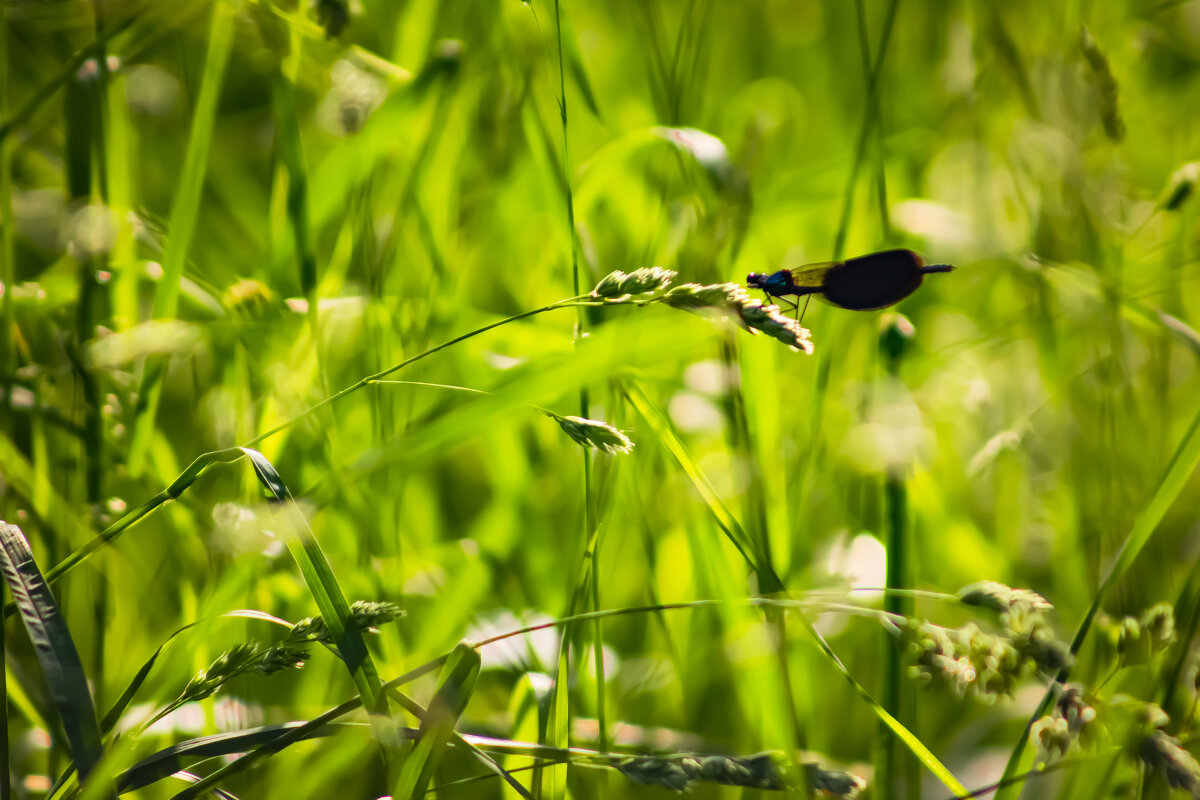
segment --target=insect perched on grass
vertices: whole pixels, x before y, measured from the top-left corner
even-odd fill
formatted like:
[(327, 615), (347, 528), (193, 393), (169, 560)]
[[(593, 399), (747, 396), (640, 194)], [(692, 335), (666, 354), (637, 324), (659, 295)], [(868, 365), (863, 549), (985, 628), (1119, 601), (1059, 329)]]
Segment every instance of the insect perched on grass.
[(747, 284), (797, 309), (800, 303), (787, 299), (788, 295), (806, 298), (805, 309), (810, 295), (842, 308), (854, 310), (876, 310), (892, 305), (910, 294), (920, 286), (924, 274), (951, 271), (955, 268), (949, 265), (924, 265), (920, 256), (910, 250), (896, 249), (866, 255), (840, 262), (824, 262), (806, 265), (796, 269), (785, 269), (772, 273), (752, 273), (747, 276)]

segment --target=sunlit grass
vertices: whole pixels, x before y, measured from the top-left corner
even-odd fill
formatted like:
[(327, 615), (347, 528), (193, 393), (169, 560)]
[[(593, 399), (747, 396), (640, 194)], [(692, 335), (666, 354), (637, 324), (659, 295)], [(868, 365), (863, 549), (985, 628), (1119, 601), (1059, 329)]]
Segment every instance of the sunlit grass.
[[(41, 796), (198, 796), (214, 785), (242, 797), (419, 796), (655, 797), (687, 786), (697, 797), (740, 797), (807, 785), (838, 796), (947, 797), (988, 790), (1094, 797), (1200, 793), (1194, 758), (1197, 511), (1197, 145), (1199, 3), (940, 4), (927, 2), (409, 3), (188, 3), (5, 4), (0, 32), (0, 513), (6, 533), (7, 778)], [(810, 303), (799, 321), (787, 299), (746, 288), (747, 276), (901, 247), (958, 269), (925, 282), (886, 316)], [(406, 613), (372, 633), (361, 602), (395, 604)]]

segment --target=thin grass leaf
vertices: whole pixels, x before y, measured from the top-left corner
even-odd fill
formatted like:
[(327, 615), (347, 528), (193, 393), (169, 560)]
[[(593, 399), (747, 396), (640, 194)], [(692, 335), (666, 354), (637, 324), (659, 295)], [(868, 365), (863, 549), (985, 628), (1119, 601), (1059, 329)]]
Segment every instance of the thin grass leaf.
[(833, 260), (840, 260), (843, 255), (853, 212), (855, 192), (859, 173), (866, 157), (866, 152), (873, 128), (880, 123), (879, 112), (880, 106), (876, 97), (883, 65), (886, 57), (900, 0), (890, 0), (882, 29), (879, 49), (875, 56), (867, 81), (866, 90), (869, 99), (858, 134), (853, 162), (844, 191), (840, 219), (832, 249)]
[(565, 34), (563, 43), (565, 47), (565, 65), (582, 97), (587, 108), (597, 119), (604, 120), (596, 96), (579, 48), (578, 39), (569, 21), (564, 17), (556, 17)]
[(852, 675), (824, 638), (803, 613), (798, 611), (797, 615), (808, 632), (828, 659), (872, 710), (881, 722), (895, 734), (921, 763), (948, 789), (956, 795), (966, 794), (968, 790), (937, 758), (921, 741), (918, 737), (886, 711)]
[[(171, 776), (178, 779), (195, 784), (202, 780), (197, 774), (182, 770), (175, 773)], [(214, 788), (210, 790), (214, 797), (218, 798), (218, 800), (239, 800), (238, 796), (219, 788)]]
[[(569, 745), (570, 705), (569, 680), (569, 644), (565, 635), (561, 643), (556, 669), (553, 689), (550, 697), (549, 710), (544, 737), (548, 746), (557, 749), (567, 749)], [(561, 800), (566, 796), (567, 780), (567, 768), (566, 763), (549, 767), (540, 773), (546, 796), (553, 800)]]
[(421, 723), (417, 741), (406, 758), (393, 796), (401, 800), (416, 800), (423, 797), (458, 721), (464, 711), (472, 693), (480, 668), (481, 660), (477, 650), (461, 643), (453, 651), (442, 670), (436, 692)]
[(0, 548), (3, 554), (0, 566), (35, 650), (52, 700), (57, 711), (76, 767), (82, 780), (86, 780), (102, 755), (101, 737), (85, 673), (69, 629), (56, 601), (38, 567), (24, 535), (17, 526), (0, 521)]
[(249, 457), (260, 482), (277, 502), (286, 504), (292, 523), (288, 528), (287, 544), (321, 613), (325, 624), (363, 699), (365, 706), (374, 713), (386, 711), (386, 700), (382, 694), (380, 679), (368, 652), (360, 628), (350, 623), (351, 611), (329, 563), (315, 537), (296, 508), (290, 493), (274, 466), (259, 451), (248, 448), (238, 448)]
[(676, 459), (709, 509), (719, 526), (759, 578), (759, 592), (767, 594), (783, 590), (783, 583), (759, 552), (754, 542), (723, 502), (668, 421), (636, 384), (628, 382), (625, 396), (668, 450)]
[[(266, 746), (276, 742), (284, 735), (301, 728), (305, 723), (290, 722), (189, 739), (172, 745), (145, 757), (117, 776), (117, 784), (121, 793), (133, 791), (179, 772), (192, 759), (204, 759), (244, 753), (261, 746)], [(300, 740), (326, 737), (350, 730), (365, 731), (364, 725), (349, 723), (333, 723), (317, 729), (306, 730), (299, 736)]]
[[(510, 772), (500, 765), (492, 756), (469, 741), (455, 730), (452, 735), (448, 745), (464, 748), (490, 771), (505, 780), (514, 791), (527, 800), (534, 800), (533, 795), (513, 777)], [(428, 711), (410, 697), (397, 689), (391, 691), (393, 698), (407, 711), (420, 719), (425, 719)], [(409, 730), (412, 734), (411, 738), (416, 738), (417, 732)]]
[[(50, 569), (45, 574), (47, 583), (52, 583), (65, 575), (106, 544), (114, 540), (161, 505), (176, 499), (194, 483), (207, 469), (215, 464), (234, 461), (246, 455), (240, 448), (231, 448), (203, 454), (195, 459), (176, 479), (163, 490), (122, 517)], [(10, 603), (5, 606), (4, 613), (5, 618), (16, 612), (15, 605)], [(8, 441), (0, 438), (0, 443)]]
[(124, 32), (138, 19), (142, 12), (143, 8), (130, 8), (127, 15), (104, 28), (95, 39), (74, 53), (62, 66), (59, 71), (36, 91), (31, 94), (20, 107), (0, 123), (0, 141), (6, 139), (10, 134), (28, 121), (41, 106), (55, 95), (57, 91), (75, 76), (79, 69), (87, 60), (103, 50), (112, 39)]
[[(1135, 520), (1132, 528), (1095, 595), (1071, 642), (1069, 651), (1072, 656), (1077, 655), (1108, 592), (1127, 571), (1157, 528), (1163, 517), (1179, 496), (1200, 461), (1200, 412), (1198, 412), (1168, 464), (1153, 496)], [(1036, 721), (1047, 714), (1055, 700), (1059, 687), (1067, 681), (1071, 670), (1068, 665), (1059, 672), (1028, 721), (1025, 731), (1015, 746), (1000, 782), (1002, 782), (1027, 769), (1033, 754), (1026, 755), (1029, 730)], [(996, 799), (1001, 800), (1012, 797), (1019, 787), (1006, 785), (997, 792)]]
[[(71, 541), (85, 540), (93, 535), (93, 530), (87, 521), (65, 497), (50, 482), (42, 480), (27, 456), (20, 450), (8, 436), (0, 436), (0, 472), (3, 476), (7, 489), (26, 499), (30, 506), (47, 525)], [(46, 575), (52, 581), (52, 570)], [(5, 292), (5, 299), (12, 293)]]

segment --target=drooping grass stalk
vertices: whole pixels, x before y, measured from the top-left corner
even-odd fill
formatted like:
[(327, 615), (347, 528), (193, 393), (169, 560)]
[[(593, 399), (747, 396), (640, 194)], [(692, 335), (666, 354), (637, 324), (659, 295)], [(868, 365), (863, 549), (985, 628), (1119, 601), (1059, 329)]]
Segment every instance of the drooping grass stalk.
[[(291, 728), (212, 773), (197, 784), (175, 796), (180, 800), (194, 798), (292, 744), (314, 735), (323, 728), (362, 707), (362, 698), (356, 696), (326, 711), (303, 724)], [(602, 618), (688, 609), (715, 608), (725, 601), (711, 600), (685, 601), (587, 612), (513, 630), (470, 643), (470, 647), (476, 650), (507, 639), (552, 628), (564, 628), (576, 623)], [(383, 684), (382, 689), (394, 696), (398, 688), (442, 668), (449, 657), (447, 653)], [(785, 609), (804, 609), (810, 605), (807, 601), (751, 597), (742, 599), (744, 605)], [(852, 606), (841, 608), (848, 613), (857, 613), (887, 621), (883, 612)], [(570, 747), (559, 752), (583, 753), (592, 752)], [(829, 604), (817, 603), (814, 608), (833, 609)], [(477, 737), (463, 736), (468, 741), (477, 741)], [(955, 789), (966, 795), (967, 789)], [(606, 752), (600, 751), (599, 755), (609, 757)]]

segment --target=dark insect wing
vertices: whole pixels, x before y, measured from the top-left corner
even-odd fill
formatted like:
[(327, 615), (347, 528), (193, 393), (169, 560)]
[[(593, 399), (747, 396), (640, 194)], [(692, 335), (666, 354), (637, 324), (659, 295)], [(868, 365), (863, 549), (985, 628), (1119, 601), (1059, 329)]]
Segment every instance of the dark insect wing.
[(828, 301), (843, 308), (854, 310), (874, 310), (892, 305), (915, 291), (922, 282), (922, 263), (920, 257), (911, 251), (898, 249), (870, 254), (848, 260), (826, 275), (822, 288), (823, 294)]
[(791, 270), (793, 283), (800, 287), (821, 287), (828, 271), (843, 262), (828, 261), (809, 264)]

